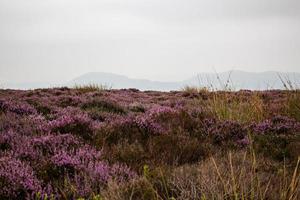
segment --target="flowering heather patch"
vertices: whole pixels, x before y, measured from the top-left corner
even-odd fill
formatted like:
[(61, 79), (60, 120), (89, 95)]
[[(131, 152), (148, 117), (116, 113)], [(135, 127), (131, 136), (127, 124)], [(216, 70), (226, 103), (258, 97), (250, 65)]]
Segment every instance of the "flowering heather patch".
[(259, 123), (255, 124), (252, 125), (252, 128), (255, 133), (266, 134), (295, 134), (300, 132), (300, 122), (299, 122), (294, 119), (284, 116), (278, 115), (280, 116), (275, 116), (270, 119), (267, 119)]
[(36, 112), (36, 111), (33, 107), (28, 104), (24, 102), (19, 102), (8, 99), (9, 100), (1, 100), (0, 98), (0, 110), (4, 112), (12, 112), (21, 115), (26, 115), (35, 114)]
[(241, 141), (246, 141), (247, 133), (247, 131), (240, 123), (232, 121), (224, 121), (222, 122), (217, 122), (217, 124), (213, 126), (208, 129), (209, 135), (213, 136), (213, 140), (216, 144), (227, 143), (228, 141), (232, 141), (236, 142), (241, 143)]
[(176, 112), (176, 110), (170, 107), (166, 106), (160, 106), (157, 105), (153, 106), (149, 111), (148, 109), (147, 114), (151, 117), (157, 117), (166, 115), (171, 114)]
[[(232, 92), (184, 91), (164, 92), (148, 91), (142, 92), (134, 89), (114, 90), (87, 90), (62, 88), (26, 91), (1, 90), (0, 95), (0, 199), (76, 199), (80, 198), (91, 199), (151, 199), (172, 199), (173, 195), (179, 199), (178, 189), (184, 189), (179, 185), (168, 182), (178, 167), (184, 166), (184, 170), (197, 166), (199, 162), (205, 163), (210, 156), (221, 155), (228, 151), (246, 151), (250, 149), (259, 153), (258, 157), (272, 159), (279, 164), (272, 166), (272, 170), (279, 171), (280, 160), (284, 160), (290, 165), (294, 165), (300, 153), (300, 130), (299, 111), (292, 108), (298, 108), (296, 100), (291, 101), (289, 92), (281, 91), (252, 92), (248, 91)], [(196, 199), (197, 194), (192, 194), (187, 190), (180, 193), (187, 199)], [(220, 109), (224, 117), (217, 116), (221, 112), (210, 112), (216, 109), (214, 102), (222, 102)], [(181, 182), (186, 188), (193, 188), (192, 182)], [(278, 185), (274, 184), (270, 192), (279, 192)], [(160, 172), (151, 174), (149, 168)], [(265, 163), (266, 170), (270, 171), (268, 163)], [(218, 99), (225, 96), (227, 100)], [(182, 171), (183, 175), (190, 171)], [(162, 179), (162, 175), (170, 176)], [(215, 184), (210, 188), (218, 188)]]
[(38, 115), (31, 115), (27, 116), (19, 115), (15, 113), (14, 113), (9, 112), (4, 114), (0, 115), (0, 131), (9, 131), (13, 130), (14, 131), (19, 133), (17, 134), (28, 135), (33, 135), (33, 134), (37, 135), (43, 133), (48, 132), (48, 122), (42, 116)]
[(21, 198), (28, 197), (32, 194), (41, 191), (41, 186), (40, 182), (34, 174), (33, 169), (28, 165), (18, 160), (11, 157), (0, 157), (0, 187), (1, 185), (0, 195), (1, 199), (10, 198)]
[(91, 120), (88, 114), (83, 112), (79, 109), (71, 107), (67, 107), (67, 108), (57, 110), (53, 120), (51, 120), (48, 124), (52, 132), (67, 133), (71, 133), (80, 135), (82, 138), (86, 139), (90, 139), (93, 137), (93, 133), (96, 127), (97, 127), (97, 123)]
[(74, 136), (70, 134), (61, 134), (57, 135), (53, 134), (46, 134), (48, 135), (43, 135), (39, 137), (36, 137), (32, 138), (31, 142), (36, 151), (40, 152), (43, 156), (53, 155), (57, 152), (63, 150), (67, 150), (77, 148), (80, 146), (80, 141)]
[(93, 109), (95, 109), (99, 111), (106, 112), (118, 113), (122, 114), (125, 113), (125, 110), (119, 105), (115, 102), (111, 100), (109, 101), (107, 100), (94, 98), (94, 99), (91, 100), (84, 103), (83, 104), (81, 107), (86, 110)]

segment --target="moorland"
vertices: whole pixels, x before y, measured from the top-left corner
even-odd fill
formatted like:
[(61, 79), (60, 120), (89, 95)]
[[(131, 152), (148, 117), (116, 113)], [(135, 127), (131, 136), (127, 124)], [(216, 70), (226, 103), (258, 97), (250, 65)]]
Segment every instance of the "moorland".
[(105, 199), (109, 200), (128, 199), (168, 199), (172, 200), (195, 199), (286, 199), (295, 200), (300, 198), (299, 180), (300, 130), (300, 94), (299, 90), (239, 91), (211, 91), (204, 89), (187, 87), (181, 91), (162, 92), (154, 91), (140, 91), (136, 89), (125, 89), (115, 90), (92, 86), (78, 86), (74, 88), (59, 88), (28, 90), (0, 90), (0, 199), (92, 199), (96, 200)]

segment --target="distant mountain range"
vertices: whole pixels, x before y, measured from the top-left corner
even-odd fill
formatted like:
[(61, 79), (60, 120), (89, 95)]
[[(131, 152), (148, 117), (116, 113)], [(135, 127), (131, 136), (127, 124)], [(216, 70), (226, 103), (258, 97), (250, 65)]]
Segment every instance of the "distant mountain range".
[(179, 90), (186, 86), (207, 87), (217, 89), (223, 89), (227, 87), (237, 90), (242, 89), (260, 90), (273, 89), (284, 89), (284, 84), (281, 82), (291, 82), (295, 88), (300, 86), (300, 73), (292, 73), (290, 72), (286, 73), (270, 71), (268, 72), (263, 72), (257, 73), (234, 70), (220, 73), (200, 73), (197, 75), (186, 80), (175, 82), (153, 81), (145, 79), (134, 79), (121, 75), (111, 73), (97, 72), (91, 72), (83, 75), (63, 84), (37, 83), (20, 83), (0, 84), (0, 87), (4, 88), (25, 89), (29, 89), (49, 87), (64, 86), (73, 87), (71, 86), (77, 85), (98, 84), (105, 85), (114, 89), (129, 88), (136, 88), (142, 90), (158, 90), (162, 91)]
[(265, 72), (260, 72), (258, 73), (235, 70), (216, 74), (217, 73), (201, 73), (196, 76), (183, 82), (188, 85), (196, 85), (212, 87), (218, 89), (222, 89), (227, 86), (236, 90), (243, 89), (257, 90), (276, 89), (285, 89), (284, 84), (290, 84), (294, 87), (300, 87), (300, 73), (287, 72), (287, 73), (271, 71)]
[(217, 89), (224, 89), (225, 87), (229, 87), (233, 89), (249, 89), (254, 90), (277, 89), (284, 89), (284, 85), (281, 81), (286, 82), (290, 81), (294, 86), (299, 86), (300, 77), (300, 73), (292, 73), (270, 72), (265, 72), (257, 73), (240, 71), (234, 70), (236, 71), (230, 71), (219, 73), (199, 73), (198, 75), (186, 80), (175, 82), (169, 82), (153, 81), (142, 79), (132, 79), (124, 76), (108, 73), (96, 72), (88, 73), (76, 78), (69, 83), (69, 85), (85, 85), (90, 83), (103, 84), (117, 89), (124, 88), (137, 88), (141, 90), (161, 90), (165, 91), (172, 90), (177, 90), (181, 89), (185, 86), (207, 87)]
[(126, 88), (136, 88), (142, 90), (172, 90), (179, 89), (182, 83), (178, 82), (170, 82), (154, 81), (143, 79), (132, 79), (125, 76), (110, 73), (94, 72), (90, 72), (92, 73), (88, 73), (76, 78), (69, 83), (69, 85), (84, 85), (92, 83), (101, 84), (117, 89)]

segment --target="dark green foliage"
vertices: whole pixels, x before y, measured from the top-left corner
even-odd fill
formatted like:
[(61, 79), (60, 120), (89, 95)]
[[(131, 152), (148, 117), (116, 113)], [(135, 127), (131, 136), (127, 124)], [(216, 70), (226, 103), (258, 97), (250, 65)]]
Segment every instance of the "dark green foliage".
[(98, 131), (95, 137), (96, 137), (95, 142), (96, 140), (99, 145), (107, 145), (109, 146), (115, 144), (121, 143), (125, 141), (127, 141), (130, 143), (137, 141), (142, 144), (144, 144), (149, 136), (148, 134), (147, 134), (139, 128), (134, 124), (128, 123), (130, 124), (124, 124), (116, 126), (104, 128), (99, 130)]
[(124, 114), (126, 113), (124, 109), (119, 105), (115, 103), (108, 101), (99, 99), (95, 99), (91, 101), (86, 103), (81, 106), (84, 110), (94, 109), (99, 111), (100, 112), (109, 112), (113, 113)]
[(186, 137), (178, 135), (161, 135), (151, 139), (150, 146), (149, 147), (153, 160), (157, 163), (172, 165), (180, 165), (190, 163), (194, 163), (207, 157), (209, 150), (201, 142), (196, 139)]
[(129, 141), (124, 141), (110, 147), (107, 151), (108, 152), (104, 152), (104, 156), (110, 161), (113, 162), (117, 161), (120, 162), (125, 163), (129, 166), (130, 166), (137, 171), (141, 171), (140, 170), (142, 166), (142, 163), (146, 163), (149, 162), (150, 153), (149, 152), (145, 150), (145, 146), (144, 146), (140, 143), (138, 141), (131, 143), (127, 142)]
[(93, 129), (88, 125), (90, 124), (83, 123), (77, 122), (79, 123), (69, 124), (68, 124), (64, 126), (58, 127), (53, 129), (54, 132), (58, 132), (62, 134), (67, 133), (71, 133), (75, 135), (77, 135), (86, 140), (91, 140), (93, 137)]
[(290, 159), (292, 158), (297, 160), (297, 153), (299, 157), (299, 152), (295, 152), (296, 149), (299, 149), (298, 144), (299, 146), (300, 138), (299, 136), (291, 136), (271, 135), (256, 135), (254, 138), (254, 144), (255, 150), (259, 153), (261, 153), (265, 156), (275, 159), (279, 161), (283, 161), (285, 159)]
[(135, 112), (139, 112), (144, 113), (145, 112), (145, 108), (143, 106), (139, 105), (135, 105), (135, 106), (130, 107), (130, 111)]
[(292, 117), (297, 120), (300, 121), (300, 93), (299, 91), (295, 91), (295, 92), (289, 95), (287, 105), (286, 111), (289, 116)]

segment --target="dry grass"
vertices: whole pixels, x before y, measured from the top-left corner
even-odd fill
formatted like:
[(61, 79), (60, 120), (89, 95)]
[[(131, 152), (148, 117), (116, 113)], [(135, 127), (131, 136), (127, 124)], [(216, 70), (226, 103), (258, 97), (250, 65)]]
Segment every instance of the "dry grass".
[(280, 200), (298, 200), (300, 196), (299, 180), (300, 182), (299, 159), (293, 171), (290, 166), (282, 165), (271, 160), (267, 160), (262, 157), (256, 157), (252, 150), (228, 153), (226, 156), (220, 154), (194, 165), (187, 165), (176, 168), (171, 174), (160, 169), (154, 171), (150, 171), (146, 167), (146, 174), (144, 171), (144, 176), (124, 185), (118, 185), (112, 182), (103, 194), (103, 198), (116, 200), (123, 199), (154, 199), (158, 200), (167, 199), (181, 200), (196, 199), (202, 200), (211, 199), (248, 200), (281, 199)]
[(299, 121), (300, 121), (300, 90), (295, 90), (295, 91), (289, 94), (286, 105), (286, 113), (287, 115), (296, 119)]
[(229, 153), (227, 160), (222, 157), (213, 157), (207, 162), (203, 162), (198, 165), (182, 167), (175, 171), (172, 183), (177, 190), (181, 191), (179, 196), (175, 199), (232, 199), (236, 200), (241, 199), (251, 199), (255, 200), (272, 199), (280, 199), (284, 200), (288, 199), (295, 200), (299, 198), (299, 160), (293, 174), (287, 174), (286, 168), (285, 166), (279, 167), (277, 171), (273, 169), (277, 164), (269, 160), (265, 160), (261, 158), (249, 157), (249, 153), (245, 152), (243, 153), (240, 152), (236, 153)]
[(112, 88), (107, 86), (107, 85), (96, 84), (90, 83), (92, 84), (82, 85), (75, 85), (73, 88), (83, 93), (93, 92), (107, 90), (111, 89)]
[(226, 93), (214, 93), (212, 98), (208, 101), (209, 106), (208, 106), (213, 114), (220, 120), (232, 120), (242, 122), (261, 121), (264, 117), (264, 111), (263, 106), (264, 106), (263, 102), (258, 93), (254, 93), (250, 95), (247, 99), (243, 100), (239, 98), (234, 98)]
[(190, 86), (186, 86), (182, 88), (182, 91), (189, 93), (205, 93), (210, 91), (210, 88), (208, 87), (202, 87)]

